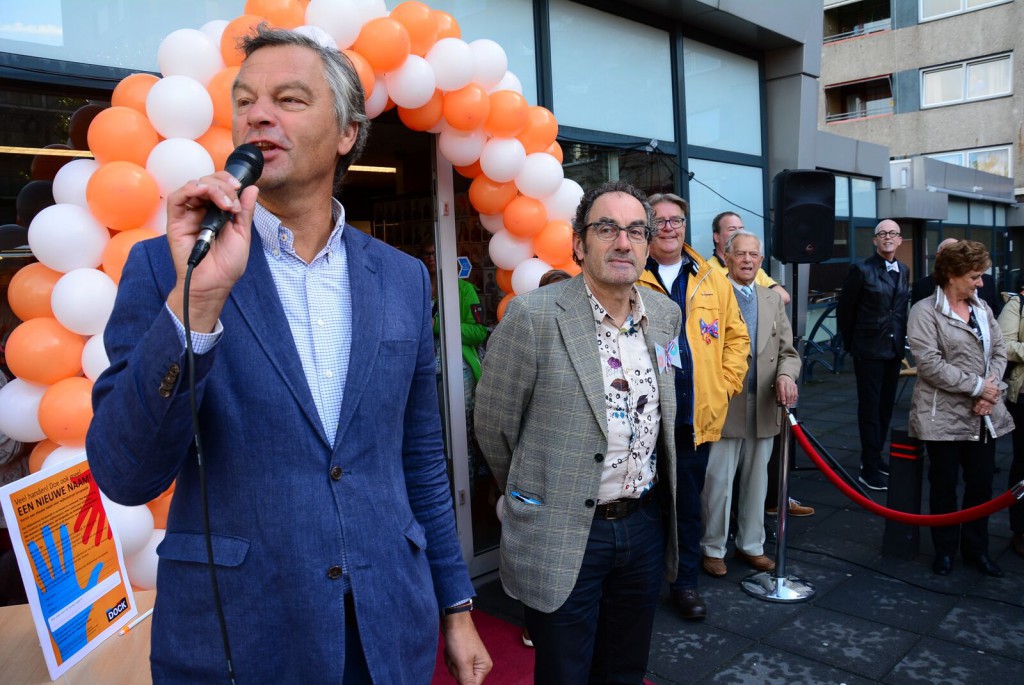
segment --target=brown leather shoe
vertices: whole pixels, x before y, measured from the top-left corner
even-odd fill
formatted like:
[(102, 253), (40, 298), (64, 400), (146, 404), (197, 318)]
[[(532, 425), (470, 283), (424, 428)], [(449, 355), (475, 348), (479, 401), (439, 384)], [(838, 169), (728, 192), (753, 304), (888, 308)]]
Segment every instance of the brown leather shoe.
[(676, 590), (671, 590), (671, 599), (673, 604), (681, 616), (685, 619), (702, 619), (706, 618), (708, 612), (706, 604), (700, 595), (697, 589)]
[[(800, 502), (792, 498), (789, 498), (789, 508), (788, 515), (794, 517), (804, 517), (814, 515), (815, 508), (804, 505)], [(765, 513), (771, 516), (778, 516), (778, 507), (773, 508), (766, 508)]]
[(735, 553), (735, 558), (748, 564), (756, 570), (769, 572), (775, 570), (776, 566), (775, 562), (771, 559), (763, 554), (754, 556), (749, 555), (737, 550)]
[(702, 555), (702, 568), (710, 575), (716, 577), (724, 577), (727, 573), (727, 568), (723, 559), (705, 556)]

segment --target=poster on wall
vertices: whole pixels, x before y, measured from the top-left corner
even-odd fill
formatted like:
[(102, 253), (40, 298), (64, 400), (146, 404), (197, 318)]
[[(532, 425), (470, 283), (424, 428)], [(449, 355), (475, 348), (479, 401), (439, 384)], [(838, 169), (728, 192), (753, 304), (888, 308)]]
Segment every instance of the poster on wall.
[(80, 457), (61, 462), (0, 488), (0, 501), (8, 526), (37, 631), (51, 679), (55, 680), (136, 615), (136, 604), (126, 575), (120, 542), (105, 514), (99, 491), (83, 452)]

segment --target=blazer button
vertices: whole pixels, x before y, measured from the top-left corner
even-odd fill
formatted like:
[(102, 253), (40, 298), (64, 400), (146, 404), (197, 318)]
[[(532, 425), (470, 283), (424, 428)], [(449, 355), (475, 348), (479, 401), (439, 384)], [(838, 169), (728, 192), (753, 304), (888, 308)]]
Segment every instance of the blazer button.
[(180, 366), (177, 364), (171, 364), (168, 370), (168, 375), (176, 379), (180, 372)]
[(328, 569), (327, 575), (329, 579), (334, 580), (341, 578), (342, 574), (342, 570), (340, 566), (333, 566)]
[(596, 505), (595, 500), (591, 499), (587, 499), (585, 502), (585, 506), (588, 508), (592, 508)]
[(343, 474), (342, 467), (336, 466), (331, 469), (330, 474), (331, 478), (336, 481), (340, 480)]
[(172, 393), (171, 389), (163, 385), (161, 385), (159, 389), (159, 395), (165, 399), (170, 398)]
[(602, 462), (604, 459), (604, 455), (600, 453), (596, 453), (594, 456), (594, 460), (597, 462)]

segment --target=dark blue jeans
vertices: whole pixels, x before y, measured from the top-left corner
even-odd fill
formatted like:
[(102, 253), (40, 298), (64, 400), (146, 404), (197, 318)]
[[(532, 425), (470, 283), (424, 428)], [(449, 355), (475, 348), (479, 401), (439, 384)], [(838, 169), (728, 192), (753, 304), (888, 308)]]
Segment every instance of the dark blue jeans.
[(679, 559), (679, 566), (677, 578), (671, 585), (672, 590), (696, 589), (698, 585), (698, 574), (700, 566), (700, 542), (702, 534), (701, 505), (701, 494), (704, 486), (710, 447), (710, 443), (706, 442), (694, 448), (694, 435), (692, 425), (676, 426), (675, 438), (677, 452), (677, 499), (676, 503)]
[(624, 518), (613, 520), (594, 519), (576, 583), (565, 603), (551, 614), (525, 607), (525, 622), (535, 646), (535, 685), (583, 685), (594, 683), (641, 685), (647, 668), (654, 617), (664, 572), (664, 525), (657, 497), (655, 493), (636, 511)]

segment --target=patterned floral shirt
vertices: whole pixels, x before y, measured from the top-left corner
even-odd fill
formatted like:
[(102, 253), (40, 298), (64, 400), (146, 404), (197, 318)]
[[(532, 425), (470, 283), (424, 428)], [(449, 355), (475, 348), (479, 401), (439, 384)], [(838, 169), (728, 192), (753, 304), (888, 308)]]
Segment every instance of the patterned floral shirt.
[(608, 431), (608, 444), (598, 496), (598, 504), (620, 499), (638, 497), (653, 486), (656, 473), (655, 452), (661, 417), (657, 376), (645, 339), (647, 320), (640, 293), (634, 285), (630, 299), (630, 313), (621, 327), (617, 326), (587, 286), (587, 292), (595, 318), (597, 341), (604, 381)]

